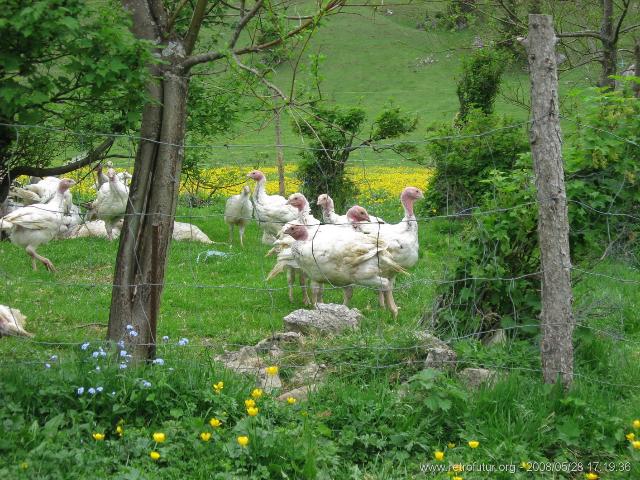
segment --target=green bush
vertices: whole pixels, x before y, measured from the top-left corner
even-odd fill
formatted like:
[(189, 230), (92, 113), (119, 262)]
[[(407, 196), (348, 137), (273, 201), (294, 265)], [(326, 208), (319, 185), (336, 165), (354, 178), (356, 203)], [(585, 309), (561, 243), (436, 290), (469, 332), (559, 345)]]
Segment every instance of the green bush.
[(486, 114), (492, 114), (501, 79), (506, 63), (506, 59), (504, 55), (494, 50), (483, 48), (478, 50), (471, 56), (464, 59), (462, 66), (462, 76), (457, 83), (457, 94), (460, 106), (458, 121), (463, 124), (467, 119), (467, 115), (474, 109), (479, 109)]
[(458, 336), (494, 328), (536, 324), (539, 311), (539, 277), (534, 273), (539, 271), (539, 254), (537, 238), (537, 209), (532, 171), (527, 164), (531, 159), (523, 155), (523, 160), (509, 173), (492, 170), (489, 174), (489, 179), (482, 181), (486, 191), (482, 198), (479, 209), (472, 214), (461, 235), (456, 241), (457, 263), (450, 282), (443, 287), (439, 318)]
[(486, 114), (475, 109), (470, 111), (464, 124), (458, 125), (443, 125), (433, 128), (427, 137), (427, 149), (428, 161), (434, 172), (425, 196), (425, 208), (432, 211), (451, 213), (478, 206), (485, 192), (493, 187), (485, 182), (489, 177), (489, 173), (494, 170), (507, 172), (513, 168), (519, 154), (528, 150), (528, 144), (522, 128), (513, 120), (507, 117)]
[[(500, 169), (488, 169), (480, 174), (470, 169), (458, 171), (458, 185), (468, 181), (477, 194), (479, 209), (472, 214), (461, 235), (456, 241), (457, 263), (451, 279), (441, 290), (440, 320), (460, 334), (517, 324), (536, 325), (539, 312), (539, 281), (540, 260), (537, 237), (537, 205), (530, 153), (524, 154), (507, 170), (512, 152), (503, 149), (501, 158), (510, 158)], [(637, 214), (640, 203), (638, 184), (640, 177), (640, 106), (635, 98), (620, 93), (597, 92), (584, 98), (584, 114), (577, 122), (578, 128), (568, 137), (570, 144), (564, 149), (572, 260), (574, 264), (600, 258), (606, 253), (623, 253), (635, 257), (640, 226), (640, 219)], [(477, 151), (484, 152), (480, 136), (466, 139), (466, 146), (449, 152), (440, 147), (439, 153), (446, 152), (463, 165)], [(431, 199), (442, 191), (441, 183), (436, 182), (427, 196)], [(465, 150), (472, 153), (465, 158), (462, 154)], [(502, 131), (494, 136), (501, 139)], [(471, 116), (469, 125), (475, 124)]]
[(573, 255), (578, 258), (601, 256), (605, 249), (632, 252), (636, 249), (640, 225), (638, 213), (640, 205), (640, 102), (629, 92), (604, 92), (595, 88), (582, 95), (583, 113), (576, 121), (577, 129), (568, 136), (568, 147), (563, 151), (567, 170), (567, 183)]
[[(310, 114), (301, 122), (297, 122), (295, 127), (310, 140), (309, 145), (310, 149), (301, 152), (302, 160), (296, 173), (302, 184), (302, 191), (309, 200), (316, 199), (320, 194), (328, 193), (334, 201), (336, 210), (343, 211), (348, 201), (357, 195), (358, 191), (354, 183), (345, 175), (347, 163), (351, 153), (357, 149), (373, 145), (377, 142), (388, 139), (394, 139), (415, 130), (417, 123), (417, 117), (404, 113), (397, 106), (389, 105), (380, 113), (369, 127), (369, 134), (365, 133), (366, 114), (362, 108), (355, 107), (328, 106), (319, 104), (314, 106)], [(382, 146), (375, 147), (377, 151), (390, 150), (401, 154), (413, 153), (415, 145), (401, 143), (392, 147)]]

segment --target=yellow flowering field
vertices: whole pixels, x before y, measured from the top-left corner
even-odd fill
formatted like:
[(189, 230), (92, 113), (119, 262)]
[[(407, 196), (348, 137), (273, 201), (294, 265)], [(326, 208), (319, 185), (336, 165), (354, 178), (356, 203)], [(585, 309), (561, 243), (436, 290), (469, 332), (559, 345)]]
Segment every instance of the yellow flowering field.
[[(347, 174), (356, 184), (360, 191), (360, 199), (371, 205), (385, 202), (392, 198), (398, 198), (403, 188), (409, 184), (423, 189), (432, 175), (432, 171), (420, 166), (396, 166), (392, 167), (376, 166), (363, 168), (358, 166), (347, 169)], [(203, 169), (198, 178), (187, 178), (183, 176), (181, 187), (181, 193), (188, 193), (199, 196), (208, 196), (214, 188), (217, 195), (228, 196), (239, 193), (241, 186), (247, 183), (246, 174), (251, 168), (231, 166)], [(84, 197), (90, 197), (95, 195), (95, 176), (87, 167), (68, 174), (68, 177), (74, 179), (78, 184), (73, 188), (73, 192)], [(289, 194), (300, 190), (300, 183), (295, 176), (297, 165), (288, 165), (286, 172), (286, 189)], [(268, 178), (267, 189), (268, 193), (273, 194), (278, 193), (277, 171), (276, 167), (260, 167)], [(126, 169), (115, 169), (120, 172)]]

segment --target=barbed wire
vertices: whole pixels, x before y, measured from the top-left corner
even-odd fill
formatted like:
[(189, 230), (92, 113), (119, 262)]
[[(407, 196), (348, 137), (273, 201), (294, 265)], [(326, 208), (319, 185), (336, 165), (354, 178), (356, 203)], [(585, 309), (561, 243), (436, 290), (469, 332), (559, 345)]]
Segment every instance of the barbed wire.
[[(81, 137), (125, 138), (127, 139), (147, 142), (159, 145), (184, 148), (205, 149), (262, 148), (271, 148), (275, 147), (309, 151), (338, 151), (353, 150), (353, 147), (338, 147), (330, 149), (291, 144), (238, 144), (227, 143), (189, 144), (178, 144), (142, 137), (138, 135), (129, 134), (94, 132), (81, 132), (63, 128), (40, 125), (10, 123), (0, 122), (0, 126), (18, 129), (36, 129), (71, 134)], [(407, 140), (391, 143), (372, 143), (368, 145), (360, 145), (360, 149), (371, 148), (369, 149), (382, 148), (387, 149), (409, 144), (416, 145), (421, 145), (443, 140), (478, 138), (488, 136), (501, 131), (518, 128), (531, 123), (534, 120), (526, 120), (474, 134), (436, 136), (421, 140)]]
[[(0, 271), (8, 286), (18, 282), (66, 287), (109, 288), (131, 288), (161, 286), (165, 288), (230, 289), (267, 293), (271, 299), (271, 308), (275, 309), (273, 293), (285, 290), (289, 287), (274, 287), (238, 285), (222, 285), (176, 282), (151, 283), (147, 282), (122, 285), (113, 283), (60, 281), (54, 280), (18, 278)], [(423, 277), (400, 282), (393, 290), (407, 290), (418, 284), (444, 285), (465, 282), (514, 282), (539, 278), (542, 272), (536, 271), (512, 277), (495, 277), (469, 276), (453, 279), (430, 277)], [(354, 351), (390, 352), (415, 351), (424, 347), (424, 343), (406, 346), (358, 345), (297, 350), (283, 353), (304, 357), (313, 357)], [(508, 207), (485, 210), (475, 206), (457, 213), (417, 217), (407, 220), (401, 220), (397, 223), (425, 223), (440, 219), (452, 219), (503, 213), (536, 205), (537, 201), (531, 201)], [(471, 135), (453, 135), (434, 137), (421, 141), (408, 141), (376, 145), (382, 148), (409, 144), (424, 144), (434, 141), (485, 137), (506, 129), (520, 128), (532, 122), (529, 120)], [(487, 329), (463, 335), (446, 338), (448, 343), (482, 337), (500, 331), (506, 332), (540, 328), (540, 324), (525, 324), (501, 328)], [(411, 359), (393, 363), (339, 362), (337, 366), (372, 369), (388, 369), (421, 364), (421, 360)], [(542, 369), (523, 366), (509, 366), (476, 361), (468, 359), (459, 359), (454, 364), (506, 370), (543, 373)], [(576, 321), (575, 328), (583, 328), (613, 340), (638, 347), (640, 342), (620, 334), (595, 327)], [(221, 212), (209, 212), (205, 214), (172, 215), (142, 212), (126, 214), (125, 216), (151, 217), (155, 216), (185, 219), (221, 218), (225, 214)], [(276, 145), (250, 144), (184, 144), (185, 148), (239, 149), (252, 148), (272, 148)], [(640, 217), (631, 214), (604, 211), (577, 200), (568, 199), (568, 203), (587, 209), (602, 216), (627, 218), (640, 221)], [(73, 132), (63, 129), (52, 130), (83, 136), (113, 136), (130, 140), (139, 140), (178, 147), (182, 145), (150, 140), (134, 135)], [(606, 278), (621, 284), (640, 284), (638, 280), (620, 277), (573, 266), (572, 270), (586, 275)], [(63, 342), (35, 340), (18, 337), (20, 342), (25, 342), (30, 345), (53, 348), (74, 347), (87, 342)], [(596, 378), (577, 372), (573, 376), (592, 383), (615, 387), (638, 389), (640, 385), (629, 385)], [(182, 346), (160, 343), (140, 343), (135, 346), (155, 346), (159, 348), (195, 348), (216, 349), (209, 343), (192, 342)], [(14, 360), (3, 358), (0, 364), (43, 365), (42, 360)], [(321, 151), (326, 149), (294, 145), (278, 145), (284, 148)], [(228, 342), (224, 344), (224, 348), (236, 348), (255, 347), (255, 345)], [(19, 128), (52, 128), (30, 125), (0, 123), (5, 126)], [(109, 340), (88, 339), (92, 345), (114, 345)], [(307, 364), (281, 364), (282, 368), (304, 368)], [(349, 284), (370, 290), (377, 290), (377, 287)], [(338, 290), (344, 287), (329, 285), (326, 290)], [(271, 330), (280, 321), (273, 316)], [(639, 146), (635, 141), (627, 141), (630, 145)], [(336, 226), (346, 226), (352, 223), (340, 223)], [(178, 361), (191, 361), (187, 359), (174, 359)], [(276, 224), (287, 224), (275, 220)], [(263, 266), (263, 279), (266, 273)], [(364, 224), (375, 225), (369, 221)], [(602, 133), (612, 133), (602, 130)], [(243, 217), (248, 220), (253, 217)]]

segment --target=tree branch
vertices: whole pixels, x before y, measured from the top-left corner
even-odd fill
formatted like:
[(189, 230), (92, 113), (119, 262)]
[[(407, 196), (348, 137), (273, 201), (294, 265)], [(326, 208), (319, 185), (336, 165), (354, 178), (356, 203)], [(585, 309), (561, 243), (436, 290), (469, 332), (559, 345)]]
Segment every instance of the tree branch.
[(620, 30), (623, 22), (628, 12), (630, 1), (628, 0), (623, 0), (623, 9), (618, 20), (616, 27), (613, 34), (613, 40), (612, 38), (613, 43), (617, 43), (620, 34)]
[(595, 38), (603, 42), (603, 36), (598, 32), (588, 30), (588, 31), (573, 32), (567, 33), (557, 33), (556, 36), (560, 38), (565, 38), (588, 37)]
[(21, 175), (39, 176), (40, 177), (64, 174), (78, 169), (104, 157), (115, 141), (115, 137), (109, 137), (103, 141), (100, 145), (89, 152), (81, 159), (75, 162), (60, 166), (47, 168), (43, 167), (19, 166), (11, 169), (9, 174), (10, 178), (15, 178)]
[(257, 70), (251, 67), (246, 65), (241, 62), (237, 55), (233, 54), (232, 57), (235, 62), (241, 69), (253, 74), (255, 76), (265, 85), (277, 95), (281, 98), (286, 102), (287, 98), (281, 90), (274, 84), (270, 82)]
[(242, 31), (247, 24), (258, 12), (262, 8), (263, 0), (258, 0), (252, 9), (244, 16), (240, 20), (238, 24), (235, 29), (231, 39), (229, 42), (228, 47), (231, 51), (234, 49)]
[(635, 24), (620, 30), (619, 34), (621, 35), (628, 32), (640, 27), (640, 24)]
[(186, 55), (190, 55), (195, 45), (205, 14), (207, 4), (207, 0), (198, 0), (193, 12), (189, 28), (184, 38), (183, 44)]
[(169, 32), (172, 31), (173, 27), (174, 24), (177, 19), (177, 18), (183, 7), (187, 4), (188, 0), (180, 0), (179, 4), (177, 5), (175, 9), (171, 14), (167, 22), (167, 26), (166, 30)]
[[(343, 6), (346, 0), (331, 0), (325, 7), (318, 12), (318, 15), (302, 23), (294, 29), (288, 32), (283, 36), (268, 42), (243, 48), (233, 52), (234, 55), (243, 55), (249, 53), (255, 53), (267, 50), (282, 43), (287, 39), (299, 33), (315, 23), (317, 18), (330, 13)], [(183, 68), (187, 71), (194, 66), (199, 64), (217, 60), (225, 57), (225, 53), (221, 52), (208, 52), (198, 55), (193, 55), (184, 60), (182, 64)]]

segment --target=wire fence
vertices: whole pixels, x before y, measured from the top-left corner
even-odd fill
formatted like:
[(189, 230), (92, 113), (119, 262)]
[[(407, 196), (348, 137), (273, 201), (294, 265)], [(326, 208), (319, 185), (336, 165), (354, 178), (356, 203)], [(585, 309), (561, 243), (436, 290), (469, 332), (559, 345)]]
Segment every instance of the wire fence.
[[(0, 262), (0, 276), (6, 286), (0, 294), (1, 302), (28, 312), (34, 299), (24, 297), (28, 295), (62, 295), (66, 292), (73, 292), (76, 299), (83, 295), (88, 297), (99, 291), (102, 296), (100, 302), (92, 302), (95, 307), (94, 316), (82, 319), (84, 324), (99, 328), (106, 327), (108, 294), (111, 289), (161, 287), (168, 292), (204, 291), (245, 292), (258, 304), (268, 297), (268, 304), (264, 308), (269, 318), (266, 325), (257, 325), (256, 330), (262, 334), (282, 332), (281, 314), (304, 306), (299, 302), (284, 306), (281, 301), (289, 286), (268, 284), (265, 280), (275, 259), (263, 259), (264, 252), (255, 246), (245, 251), (237, 260), (252, 262), (256, 267), (249, 276), (228, 275), (228, 279), (221, 278), (232, 269), (228, 264), (200, 262), (200, 256), (209, 251), (189, 241), (182, 259), (190, 259), (180, 280), (157, 283), (144, 282), (121, 285), (105, 279), (96, 279), (92, 270), (96, 263), (104, 263), (105, 254), (100, 254), (100, 260), (93, 259), (95, 252), (77, 252), (78, 256), (87, 258), (87, 264), (75, 259), (72, 269), (83, 270), (78, 276), (68, 271), (61, 275), (37, 278), (25, 275), (15, 266), (9, 268), (4, 262), (13, 257), (5, 254)], [(410, 355), (424, 349), (424, 342), (418, 340), (409, 345), (385, 344), (384, 319), (375, 324), (375, 344), (326, 346), (320, 341), (312, 347), (281, 348), (280, 369), (305, 369), (310, 364), (300, 359), (332, 358), (329, 369), (353, 369), (384, 370), (410, 368), (417, 369), (424, 365), (424, 357)], [(520, 282), (538, 281), (542, 272), (538, 270), (515, 276), (485, 276), (472, 274), (451, 278), (451, 258), (439, 260), (435, 266), (426, 266), (428, 252), (419, 260), (413, 275), (398, 278), (392, 290), (404, 293), (403, 300), (408, 302), (410, 295), (418, 295), (422, 311), (430, 310), (429, 304), (437, 301), (434, 289), (423, 295), (420, 288), (475, 282), (505, 282), (515, 286)], [(86, 344), (117, 351), (116, 345), (101, 338), (88, 338), (78, 341), (79, 335), (69, 329), (82, 328), (86, 325), (75, 325), (53, 332), (48, 329), (49, 340), (37, 333), (35, 338), (17, 337), (6, 345), (0, 345), (0, 366), (50, 364), (41, 358), (52, 352), (74, 351)], [(526, 202), (521, 204), (483, 210), (474, 206), (459, 212), (417, 216), (397, 220), (394, 225), (419, 225), (421, 238), (434, 225), (444, 225), (443, 221), (468, 219), (473, 216), (508, 215), (518, 211), (536, 209), (537, 202)], [(486, 327), (482, 324), (470, 333), (442, 335), (442, 340), (451, 345), (470, 339), (486, 339), (497, 334), (506, 334), (503, 345), (508, 357), (522, 332), (529, 341), (539, 326), (535, 321), (522, 324)], [(181, 359), (178, 349), (197, 350), (219, 353), (255, 347), (255, 343), (230, 341), (212, 343), (195, 341), (179, 344), (169, 341), (158, 341), (158, 355), (177, 353), (171, 362), (193, 362), (188, 358)], [(423, 146), (433, 141), (474, 139), (482, 139), (506, 130), (522, 129), (532, 122), (524, 121), (476, 134), (443, 136), (425, 139), (363, 146), (363, 150), (373, 155), (377, 149), (388, 149), (408, 144)], [(122, 219), (131, 216), (158, 216), (221, 225), (225, 215), (218, 200), (218, 205), (201, 207), (188, 206), (188, 213), (169, 214), (138, 212), (122, 214)], [(86, 138), (115, 138), (130, 142), (146, 141), (176, 147), (183, 146), (141, 138), (137, 135), (71, 131), (47, 126), (0, 123), (17, 131), (28, 129), (46, 130)], [(541, 374), (543, 370), (534, 366), (459, 358), (455, 360), (441, 360), (441, 364), (450, 363), (457, 368), (487, 368), (498, 371)], [(280, 147), (297, 151), (317, 151), (323, 149), (297, 144), (227, 144), (206, 143), (183, 145), (187, 149), (211, 150), (213, 154), (234, 149), (245, 150)], [(594, 326), (586, 316), (574, 325), (606, 340), (637, 351), (640, 341), (624, 333), (624, 318), (620, 332)], [(640, 275), (636, 267), (627, 269), (625, 276), (614, 275), (581, 265), (571, 269), (582, 276), (604, 279), (621, 288), (640, 284)], [(584, 366), (578, 365), (574, 377), (589, 383), (619, 388), (639, 389), (640, 385), (616, 381), (618, 372), (611, 372), (612, 379), (581, 372)], [(608, 210), (569, 197), (569, 207), (593, 213), (605, 218), (616, 217), (631, 221), (640, 221), (640, 216)], [(188, 313), (209, 332), (224, 313), (212, 310), (202, 312), (191, 303)], [(367, 358), (361, 361), (340, 357), (353, 352), (365, 352), (372, 357), (379, 353), (404, 354), (410, 358), (377, 359)], [(325, 287), (328, 292), (339, 291), (350, 286), (376, 291), (379, 287), (358, 283), (334, 284), (329, 281)], [(413, 309), (414, 320), (403, 322), (402, 327), (422, 331), (427, 329), (426, 321)], [(447, 257), (456, 257), (451, 244), (457, 233), (449, 228), (449, 232), (442, 235)], [(57, 363), (88, 361), (75, 354), (65, 356), (60, 353)], [(596, 128), (601, 135), (610, 135), (635, 147), (640, 147), (633, 139), (623, 139), (611, 132)], [(252, 314), (249, 304), (238, 304), (236, 314), (240, 317)], [(354, 162), (352, 168), (361, 169), (366, 180), (367, 165)], [(230, 250), (222, 253), (224, 258), (233, 259), (237, 252)], [(80, 181), (94, 183), (90, 170)], [(424, 184), (427, 184), (427, 168), (413, 164), (416, 170), (424, 169)], [(371, 182), (362, 181), (361, 189), (373, 189)], [(285, 226), (288, 222), (275, 219), (271, 223)], [(427, 251), (430, 244), (420, 241), (420, 248)], [(225, 243), (216, 241), (211, 248), (220, 248)], [(385, 207), (388, 213), (393, 199), (389, 198)], [(484, 245), (491, 261), (491, 245)], [(40, 319), (37, 326), (45, 326), (47, 319)], [(69, 211), (53, 209), (53, 213), (65, 214)], [(256, 244), (261, 232), (254, 228)], [(151, 345), (144, 342), (132, 342), (141, 347)], [(380, 232), (380, 224), (368, 223), (373, 227)], [(64, 318), (66, 312), (55, 312), (56, 316)], [(564, 118), (585, 127), (590, 127), (572, 119)], [(353, 225), (348, 220), (337, 225)], [(202, 281), (207, 275), (215, 281)], [(5, 244), (4, 249), (9, 252), (9, 245)], [(136, 155), (131, 151), (130, 160)], [(96, 243), (91, 248), (100, 248)], [(72, 315), (78, 323), (79, 317)], [(254, 215), (244, 220), (252, 220)]]

